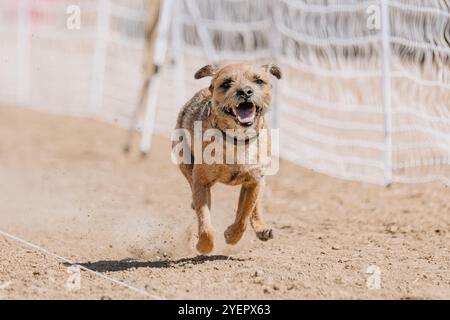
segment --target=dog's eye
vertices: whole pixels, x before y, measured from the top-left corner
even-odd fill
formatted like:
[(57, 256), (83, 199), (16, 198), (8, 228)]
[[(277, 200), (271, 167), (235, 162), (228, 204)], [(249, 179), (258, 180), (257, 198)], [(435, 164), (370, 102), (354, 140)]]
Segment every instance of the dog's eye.
[(257, 78), (254, 82), (259, 85), (264, 85), (265, 83), (266, 82), (261, 79)]
[(226, 90), (230, 88), (232, 84), (232, 80), (228, 79), (226, 80), (224, 80), (220, 86), (222, 88)]

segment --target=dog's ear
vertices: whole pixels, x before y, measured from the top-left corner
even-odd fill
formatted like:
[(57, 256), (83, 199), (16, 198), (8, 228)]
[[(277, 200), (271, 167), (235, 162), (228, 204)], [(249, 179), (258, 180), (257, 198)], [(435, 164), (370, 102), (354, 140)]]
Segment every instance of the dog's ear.
[(278, 79), (280, 79), (282, 78), (282, 74), (281, 70), (277, 65), (270, 63), (271, 64), (266, 64), (262, 66), (265, 70), (265, 71), (270, 73)]
[(206, 65), (197, 71), (194, 76), (195, 79), (200, 79), (209, 76), (213, 76), (217, 73), (218, 69), (219, 68), (213, 65)]

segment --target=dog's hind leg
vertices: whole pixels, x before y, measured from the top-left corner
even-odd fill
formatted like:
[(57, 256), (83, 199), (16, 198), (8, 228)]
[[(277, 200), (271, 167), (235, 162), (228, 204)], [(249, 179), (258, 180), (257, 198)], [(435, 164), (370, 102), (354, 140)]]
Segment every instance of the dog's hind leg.
[(243, 234), (246, 229), (248, 222), (249, 218), (257, 205), (259, 194), (261, 188), (260, 183), (256, 183), (249, 185), (243, 185), (241, 189), (239, 200), (238, 208), (236, 218), (234, 223), (228, 227), (224, 234), (227, 244), (235, 244), (241, 239)]
[(261, 209), (261, 205), (258, 200), (250, 218), (251, 225), (255, 232), (258, 238), (263, 241), (266, 241), (270, 239), (273, 239), (273, 230), (270, 228), (268, 228), (263, 219)]
[(210, 187), (206, 185), (194, 181), (192, 185), (193, 195), (193, 201), (194, 207), (196, 211), (198, 219), (198, 235), (199, 239), (196, 247), (199, 252), (203, 254), (208, 254), (213, 250), (214, 244), (214, 232), (212, 226), (210, 217), (211, 199), (211, 194)]

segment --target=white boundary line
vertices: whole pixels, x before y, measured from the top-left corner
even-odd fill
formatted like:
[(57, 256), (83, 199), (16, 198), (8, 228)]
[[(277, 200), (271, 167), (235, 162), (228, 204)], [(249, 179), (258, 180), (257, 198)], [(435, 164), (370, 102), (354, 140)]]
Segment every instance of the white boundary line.
[(155, 300), (164, 300), (164, 298), (154, 295), (146, 291), (132, 286), (123, 282), (110, 277), (104, 275), (98, 272), (75, 263), (68, 259), (51, 252), (39, 246), (22, 239), (16, 236), (10, 234), (0, 229), (0, 234), (7, 238), (9, 238), (26, 245), (36, 250), (44, 253), (58, 259), (63, 261), (71, 265), (79, 268), (90, 273), (98, 276), (113, 283), (118, 285), (129, 289), (144, 296), (146, 296)]

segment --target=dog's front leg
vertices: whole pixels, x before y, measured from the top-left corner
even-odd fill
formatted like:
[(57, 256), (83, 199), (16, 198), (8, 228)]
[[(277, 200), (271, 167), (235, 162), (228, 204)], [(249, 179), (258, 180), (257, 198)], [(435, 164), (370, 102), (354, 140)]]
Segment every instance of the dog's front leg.
[(198, 235), (199, 239), (196, 247), (199, 252), (203, 254), (208, 254), (213, 250), (214, 244), (214, 232), (211, 223), (210, 215), (211, 199), (210, 186), (194, 181), (192, 186), (193, 192), (193, 202), (194, 208), (197, 214), (198, 220)]
[(251, 224), (258, 238), (263, 241), (266, 241), (270, 239), (273, 239), (273, 232), (271, 228), (267, 227), (267, 226), (263, 219), (262, 215), (260, 202), (258, 201), (254, 209), (250, 218)]
[(224, 234), (227, 244), (235, 244), (241, 239), (243, 234), (246, 229), (249, 219), (249, 218), (254, 210), (258, 200), (259, 194), (261, 187), (260, 183), (251, 184), (243, 185), (241, 189), (239, 200), (238, 208), (236, 218), (234, 223), (228, 227)]

